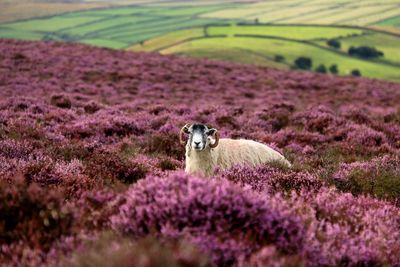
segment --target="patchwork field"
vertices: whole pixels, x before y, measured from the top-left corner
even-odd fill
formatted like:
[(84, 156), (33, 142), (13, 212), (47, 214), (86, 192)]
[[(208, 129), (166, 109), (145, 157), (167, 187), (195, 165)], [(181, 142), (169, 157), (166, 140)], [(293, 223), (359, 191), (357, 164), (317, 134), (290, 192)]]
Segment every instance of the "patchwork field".
[[(320, 0), (305, 1), (303, 0), (289, 0), (283, 1), (273, 0), (262, 2), (252, 3), (209, 13), (201, 15), (202, 17), (213, 18), (238, 19), (243, 21), (254, 20), (264, 23), (285, 23), (318, 24), (341, 25), (356, 25), (365, 26), (377, 24), (388, 25), (395, 25), (400, 14), (400, 0), (377, 1), (361, 0), (362, 1), (339, 0), (334, 1)], [(387, 22), (382, 24), (383, 20)]]
[[(363, 76), (382, 79), (399, 80), (400, 54), (400, 0), (374, 1), (364, 0), (356, 2), (345, 0), (330, 1), (324, 0), (303, 1), (299, 0), (271, 1), (154, 1), (116, 1), (113, 7), (92, 9), (66, 13), (59, 15), (43, 17), (0, 24), (0, 38), (12, 38), (28, 40), (49, 40), (69, 42), (78, 42), (103, 47), (141, 51), (159, 52), (165, 54), (179, 54), (275, 67), (285, 69), (292, 68), (295, 60), (303, 55), (312, 59), (312, 70), (322, 64), (327, 68), (333, 65), (338, 65), (338, 75), (348, 75), (357, 69)], [(347, 52), (351, 46), (373, 46), (385, 55), (376, 59), (365, 59), (350, 57)], [(339, 40), (341, 45), (340, 49), (334, 49), (326, 44), (329, 39)], [(95, 4), (92, 0), (80, 4)], [(104, 2), (95, 2), (100, 6)]]
[(170, 32), (182, 29), (201, 26), (220, 21), (219, 19), (198, 18), (197, 16), (203, 13), (221, 9), (222, 5), (206, 5), (202, 6), (191, 6), (175, 8), (168, 7), (134, 6), (76, 12), (47, 18), (43, 18), (0, 25), (0, 37), (10, 38), (55, 40), (81, 42), (86, 43), (113, 48), (124, 48), (134, 43), (137, 43)]

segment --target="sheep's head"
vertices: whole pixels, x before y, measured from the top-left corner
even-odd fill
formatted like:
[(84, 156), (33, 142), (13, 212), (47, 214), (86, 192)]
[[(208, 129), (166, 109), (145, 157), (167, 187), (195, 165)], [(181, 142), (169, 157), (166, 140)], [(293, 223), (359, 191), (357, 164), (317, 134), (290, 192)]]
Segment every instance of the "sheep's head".
[[(198, 151), (202, 151), (209, 146), (210, 148), (214, 148), (218, 145), (219, 139), (218, 133), (216, 129), (210, 128), (203, 124), (187, 124), (181, 129), (180, 136), (180, 141), (182, 145), (186, 145), (187, 142), (191, 148)], [(190, 135), (186, 143), (183, 138), (184, 134)], [(215, 137), (215, 141), (212, 143), (211, 137)]]

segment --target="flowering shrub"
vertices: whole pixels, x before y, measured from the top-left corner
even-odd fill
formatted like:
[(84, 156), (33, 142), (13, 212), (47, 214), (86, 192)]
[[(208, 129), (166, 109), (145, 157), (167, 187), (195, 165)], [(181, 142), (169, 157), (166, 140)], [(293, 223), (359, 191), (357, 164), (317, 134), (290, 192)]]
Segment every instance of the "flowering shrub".
[(292, 206), (303, 219), (307, 226), (307, 230), (305, 245), (305, 255), (310, 266), (334, 266), (343, 265), (358, 266), (384, 265), (395, 266), (399, 264), (399, 258), (395, 255), (400, 247), (398, 228), (400, 224), (399, 218), (400, 212), (398, 208), (388, 203), (365, 197), (355, 197), (348, 193), (340, 193), (330, 189), (324, 189), (315, 194), (303, 192), (299, 195), (292, 195)]
[(124, 160), (120, 156), (113, 153), (107, 152), (99, 152), (86, 160), (86, 165), (85, 172), (87, 175), (96, 179), (115, 179), (121, 181), (121, 182), (130, 184), (135, 182), (140, 179), (144, 178), (146, 175), (146, 171), (145, 167), (140, 164), (133, 161)]
[(167, 235), (182, 235), (193, 236), (192, 241), (211, 254), (214, 261), (221, 265), (234, 263), (239, 256), (247, 255), (252, 249), (257, 248), (261, 244), (275, 244), (279, 250), (286, 254), (301, 251), (303, 235), (302, 228), (293, 217), (285, 216), (276, 208), (272, 207), (267, 198), (262, 197), (252, 191), (239, 188), (223, 180), (219, 181), (208, 180), (192, 177), (181, 173), (177, 173), (168, 177), (163, 178), (155, 177), (149, 177), (133, 186), (125, 195), (125, 203), (120, 208), (120, 214), (111, 218), (113, 227), (122, 231), (138, 236), (153, 233), (161, 233)]
[(340, 189), (347, 191), (351, 191), (352, 193), (357, 195), (362, 194), (368, 194), (377, 196), (377, 197), (395, 201), (396, 203), (400, 203), (400, 197), (399, 193), (400, 189), (400, 161), (399, 157), (382, 156), (384, 157), (375, 158), (369, 161), (363, 162), (345, 163), (340, 165), (340, 168), (333, 176), (334, 181)]
[(255, 168), (243, 167), (236, 167), (222, 172), (221, 176), (226, 179), (243, 186), (250, 185), (254, 191), (266, 191), (270, 193), (285, 192), (290, 192), (293, 190), (299, 191), (303, 189), (312, 190), (317, 190), (322, 187), (322, 181), (317, 177), (307, 172), (297, 172), (290, 170), (283, 171), (274, 167), (264, 166)]
[(347, 140), (350, 144), (366, 146), (372, 147), (376, 146), (380, 146), (386, 142), (386, 136), (382, 133), (372, 129), (366, 126), (354, 125), (356, 126), (353, 126), (348, 129)]
[(49, 250), (53, 242), (59, 238), (60, 236), (69, 232), (72, 224), (73, 216), (72, 210), (63, 204), (63, 200), (62, 195), (55, 191), (49, 191), (41, 189), (38, 185), (26, 183), (22, 177), (15, 177), (13, 181), (16, 184), (11, 185), (4, 182), (0, 182), (0, 239), (2, 244), (0, 258), (13, 257), (13, 251), (9, 251), (9, 247), (14, 245), (23, 244), (38, 249)]
[[(90, 262), (121, 265), (142, 258), (155, 266), (156, 255), (173, 266), (197, 266), (203, 264), (231, 266), (349, 266), (398, 266), (399, 236), (400, 124), (400, 84), (361, 78), (327, 76), (314, 73), (292, 72), (181, 57), (111, 50), (73, 44), (0, 40), (0, 262), (7, 266), (55, 266), (65, 259), (73, 259), (72, 266), (82, 266)], [(221, 137), (253, 139), (267, 144), (284, 154), (294, 165), (289, 170), (273, 164), (252, 168), (236, 166), (230, 170), (221, 170), (208, 180), (183, 174), (185, 149), (179, 142), (179, 130), (183, 125), (197, 121), (217, 127)], [(148, 243), (136, 240), (151, 234), (158, 240)], [(112, 232), (112, 238), (101, 238), (103, 232)], [(173, 253), (167, 256), (161, 252), (165, 249)], [(198, 249), (186, 252), (193, 245)]]

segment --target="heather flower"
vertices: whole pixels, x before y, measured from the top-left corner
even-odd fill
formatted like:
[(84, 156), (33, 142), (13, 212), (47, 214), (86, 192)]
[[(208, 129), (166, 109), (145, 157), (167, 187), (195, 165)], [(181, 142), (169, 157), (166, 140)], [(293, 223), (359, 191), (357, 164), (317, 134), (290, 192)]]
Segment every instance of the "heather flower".
[(314, 131), (322, 133), (326, 133), (329, 130), (335, 127), (339, 127), (343, 124), (343, 120), (337, 117), (333, 111), (325, 106), (317, 106), (306, 111), (297, 113), (295, 115), (293, 119), (302, 125), (308, 130), (314, 132)]
[(265, 191), (269, 193), (285, 192), (289, 192), (292, 190), (300, 190), (304, 189), (313, 190), (318, 190), (323, 184), (319, 178), (307, 172), (297, 172), (289, 170), (283, 171), (281, 169), (268, 166), (263, 166), (254, 168), (237, 166), (229, 170), (222, 172), (221, 175), (224, 178), (234, 182), (243, 186), (250, 185), (252, 189), (260, 192)]
[(350, 191), (355, 194), (370, 194), (382, 198), (395, 201), (396, 203), (400, 203), (400, 197), (398, 193), (400, 188), (400, 160), (398, 156), (389, 156), (387, 155), (382, 157), (374, 158), (369, 161), (348, 163), (342, 163), (337, 172), (333, 174), (332, 178), (339, 188), (346, 191)]
[(11, 185), (1, 181), (0, 192), (0, 234), (3, 250), (8, 245), (20, 242), (35, 247), (46, 250), (50, 249), (52, 242), (62, 235), (70, 231), (73, 215), (70, 208), (62, 204), (62, 197), (55, 191), (42, 189), (35, 184), (29, 184), (24, 182), (23, 178), (18, 176), (13, 179), (15, 184)]
[(350, 144), (366, 146), (374, 147), (375, 146), (380, 146), (386, 142), (386, 136), (381, 132), (379, 132), (368, 127), (363, 125), (351, 125), (347, 130), (347, 135), (346, 139)]
[(399, 209), (387, 203), (376, 200), (366, 197), (355, 197), (350, 194), (342, 194), (332, 190), (323, 189), (315, 195), (304, 192), (296, 200), (292, 207), (295, 207), (308, 224), (305, 248), (310, 265), (336, 265), (347, 264), (351, 265), (366, 264), (382, 264), (395, 265), (399, 264), (398, 260), (393, 256), (400, 246), (398, 233), (395, 229), (399, 227), (399, 217), (400, 213)]
[(124, 233), (129, 233), (135, 236), (153, 233), (162, 232), (166, 229), (175, 233), (190, 237), (195, 244), (212, 255), (212, 259), (220, 264), (234, 263), (239, 255), (247, 256), (251, 248), (257, 248), (259, 243), (268, 244), (275, 244), (282, 253), (292, 253), (301, 249), (302, 245), (302, 228), (297, 223), (296, 218), (282, 215), (279, 209), (271, 207), (267, 198), (252, 192), (248, 189), (242, 189), (222, 180), (216, 181), (192, 177), (181, 173), (176, 173), (164, 178), (148, 177), (130, 188), (124, 197), (126, 202), (121, 206), (119, 215), (113, 216), (111, 220), (113, 227)]

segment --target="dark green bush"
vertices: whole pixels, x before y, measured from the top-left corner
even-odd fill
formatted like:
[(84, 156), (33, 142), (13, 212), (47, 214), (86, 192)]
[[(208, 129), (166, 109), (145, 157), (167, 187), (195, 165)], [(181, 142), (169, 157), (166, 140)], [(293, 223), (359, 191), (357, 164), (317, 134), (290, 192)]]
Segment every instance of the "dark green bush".
[(340, 49), (341, 48), (341, 44), (338, 40), (332, 39), (331, 39), (327, 41), (327, 45), (331, 47), (336, 49)]
[(310, 70), (312, 66), (312, 59), (307, 57), (298, 57), (294, 62), (296, 68), (304, 70)]
[(351, 71), (351, 75), (354, 76), (358, 77), (361, 76), (361, 72), (357, 69), (355, 69)]
[(276, 62), (284, 62), (285, 61), (285, 57), (281, 55), (275, 55), (274, 60)]
[(320, 64), (315, 70), (316, 72), (321, 73), (327, 73), (327, 69), (324, 64)]
[(330, 66), (329, 69), (330, 73), (334, 74), (338, 74), (339, 72), (337, 64), (334, 64)]
[(348, 51), (348, 54), (352, 56), (355, 56), (367, 59), (376, 58), (384, 56), (384, 53), (378, 50), (374, 47), (370, 47), (366, 46), (355, 47), (351, 46)]

